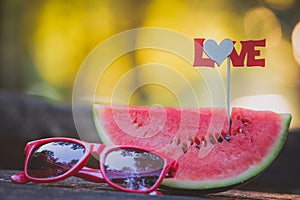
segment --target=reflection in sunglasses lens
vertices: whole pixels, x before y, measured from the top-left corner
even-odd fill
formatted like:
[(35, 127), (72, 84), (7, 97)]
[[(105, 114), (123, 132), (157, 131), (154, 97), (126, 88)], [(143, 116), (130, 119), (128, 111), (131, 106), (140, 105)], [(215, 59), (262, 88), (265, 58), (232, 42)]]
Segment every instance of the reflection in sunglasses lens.
[(136, 149), (130, 148), (126, 149), (119, 149), (111, 151), (107, 156), (104, 163), (105, 167), (105, 172), (107, 177), (111, 182), (120, 186), (127, 189), (136, 190), (146, 190), (152, 187), (156, 183), (162, 172), (164, 167), (164, 160), (160, 157), (154, 154)]
[(75, 143), (69, 142), (59, 141), (57, 142), (51, 142), (38, 147), (33, 153), (30, 158), (28, 163), (27, 172), (30, 177), (37, 178), (48, 178), (60, 176), (70, 170), (82, 157), (85, 151), (84, 146)]

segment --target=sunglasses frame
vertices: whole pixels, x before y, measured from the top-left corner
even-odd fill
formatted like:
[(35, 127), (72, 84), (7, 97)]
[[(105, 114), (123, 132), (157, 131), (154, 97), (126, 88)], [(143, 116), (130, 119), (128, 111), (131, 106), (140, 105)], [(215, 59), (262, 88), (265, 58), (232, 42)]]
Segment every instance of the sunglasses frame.
[[(140, 193), (150, 193), (156, 190), (163, 180), (165, 178), (174, 178), (178, 165), (177, 160), (171, 158), (156, 151), (143, 148), (131, 145), (121, 145), (107, 146), (103, 144), (86, 142), (77, 139), (61, 137), (55, 137), (53, 138), (49, 138), (32, 141), (27, 143), (25, 147), (24, 151), (26, 155), (24, 167), (24, 172), (19, 173), (12, 176), (11, 179), (13, 182), (20, 183), (34, 182), (41, 183), (46, 183), (58, 181), (63, 180), (71, 176), (75, 176), (89, 181), (96, 182), (104, 182), (104, 181), (113, 187), (119, 190), (127, 192)], [(109, 180), (105, 172), (105, 168), (104, 163), (106, 156), (112, 151), (119, 149), (135, 149), (151, 153), (156, 155), (160, 157), (164, 162), (164, 166), (162, 171), (159, 177), (154, 185), (149, 188), (145, 190), (135, 190), (122, 187), (115, 183)], [(35, 178), (30, 176), (27, 171), (28, 164), (31, 157), (35, 150), (39, 147), (45, 144), (53, 142), (68, 142), (77, 144), (82, 146), (86, 149), (80, 160), (69, 170), (61, 175), (55, 177), (45, 178)], [(85, 166), (93, 153), (99, 155), (100, 169), (89, 168)]]

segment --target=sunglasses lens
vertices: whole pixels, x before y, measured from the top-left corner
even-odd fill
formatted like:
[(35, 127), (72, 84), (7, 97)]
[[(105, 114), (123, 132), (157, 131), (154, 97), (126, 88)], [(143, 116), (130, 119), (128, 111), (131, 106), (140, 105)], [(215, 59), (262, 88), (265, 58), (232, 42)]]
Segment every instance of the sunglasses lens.
[(69, 142), (60, 141), (56, 142), (52, 142), (39, 146), (32, 154), (29, 160), (27, 167), (27, 172), (30, 177), (37, 178), (51, 178), (60, 176), (69, 171), (82, 157), (85, 151), (85, 147), (81, 145), (75, 143)]
[(134, 190), (147, 190), (153, 186), (158, 180), (162, 173), (164, 166), (164, 160), (160, 157), (152, 153), (136, 149), (131, 148), (129, 149), (119, 149), (111, 151), (107, 156), (104, 163), (106, 176), (113, 183), (123, 188)]

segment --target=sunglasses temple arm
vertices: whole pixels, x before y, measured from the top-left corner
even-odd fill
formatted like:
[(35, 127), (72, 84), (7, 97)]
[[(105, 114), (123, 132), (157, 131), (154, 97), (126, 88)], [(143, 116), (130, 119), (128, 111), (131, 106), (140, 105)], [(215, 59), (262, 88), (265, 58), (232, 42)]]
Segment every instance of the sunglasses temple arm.
[(87, 167), (83, 167), (80, 171), (77, 172), (74, 176), (81, 178), (88, 181), (95, 182), (105, 182), (104, 178), (100, 169), (95, 169)]

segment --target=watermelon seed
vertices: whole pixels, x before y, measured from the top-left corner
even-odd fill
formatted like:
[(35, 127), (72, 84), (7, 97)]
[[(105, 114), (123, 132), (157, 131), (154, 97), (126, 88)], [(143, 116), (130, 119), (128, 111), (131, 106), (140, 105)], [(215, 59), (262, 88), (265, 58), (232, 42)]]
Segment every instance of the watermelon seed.
[(221, 132), (221, 134), (224, 138), (227, 134), (223, 129)]
[(132, 121), (132, 125), (133, 124), (137, 123), (137, 118), (136, 118)]
[(222, 141), (223, 143), (223, 139), (220, 135), (217, 140), (217, 141), (221, 143)]
[(249, 120), (247, 119), (241, 119), (242, 124), (246, 126), (247, 125), (248, 125)]
[(200, 145), (198, 144), (197, 144), (194, 146), (198, 149), (200, 149)]
[(144, 136), (143, 134), (144, 138), (148, 133), (148, 131), (145, 131)]
[(180, 137), (179, 139), (178, 137), (177, 142), (176, 144), (179, 145), (180, 143)]
[(204, 147), (208, 146), (207, 145), (207, 141), (203, 139), (201, 142)]
[(182, 149), (183, 153), (185, 154), (187, 151), (187, 145), (185, 144), (183, 144)]
[(209, 140), (211, 144), (215, 145), (216, 143), (215, 139), (210, 137), (209, 136)]
[(199, 139), (195, 137), (195, 139), (194, 140), (197, 145), (200, 145), (200, 140)]
[(238, 126), (237, 131), (239, 134), (243, 133), (243, 131), (241, 127), (239, 127)]

